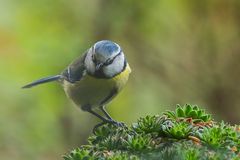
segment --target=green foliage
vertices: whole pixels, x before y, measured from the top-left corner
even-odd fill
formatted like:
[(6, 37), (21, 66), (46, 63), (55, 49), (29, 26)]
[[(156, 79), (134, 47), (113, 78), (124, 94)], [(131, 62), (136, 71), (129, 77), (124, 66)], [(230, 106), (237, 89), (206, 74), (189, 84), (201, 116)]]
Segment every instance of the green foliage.
[(162, 124), (163, 130), (163, 131), (168, 137), (177, 138), (175, 139), (180, 139), (188, 137), (188, 134), (189, 136), (191, 129), (192, 131), (192, 126), (191, 126), (185, 122), (175, 122), (171, 127), (167, 127), (163, 125)]
[[(196, 106), (186, 105), (184, 107), (178, 106), (175, 112), (166, 112), (161, 116), (158, 115), (154, 116), (146, 116), (145, 118), (141, 118), (130, 127), (118, 127), (107, 124), (97, 129), (96, 134), (89, 137), (89, 145), (85, 145), (78, 149), (73, 150), (69, 155), (64, 156), (64, 160), (89, 160), (93, 159), (110, 160), (124, 160), (130, 159), (134, 160), (141, 159), (160, 159), (193, 160), (203, 160), (210, 159), (214, 160), (223, 159), (240, 159), (239, 155), (240, 145), (240, 135), (239, 126), (231, 126), (223, 122), (220, 123), (212, 122), (210, 116)], [(200, 119), (202, 121), (186, 121), (185, 118), (191, 118), (194, 120)], [(202, 117), (209, 117), (205, 119)]]
[(157, 133), (161, 131), (161, 125), (165, 119), (165, 117), (160, 117), (159, 115), (151, 116), (150, 117), (149, 115), (144, 118), (140, 118), (137, 123), (133, 124), (132, 126), (133, 130), (137, 132), (138, 133), (146, 133), (144, 134), (156, 132)]
[(149, 135), (142, 134), (144, 135), (138, 134), (136, 135), (129, 135), (127, 140), (125, 144), (127, 147), (127, 149), (134, 151), (139, 151), (143, 152), (143, 151), (152, 149), (154, 147), (151, 142), (152, 142), (152, 139), (150, 135), (148, 134)]
[(187, 104), (183, 106), (177, 105), (176, 108), (175, 112), (173, 111), (168, 111), (164, 113), (164, 114), (170, 118), (174, 119), (185, 118), (192, 118), (193, 122), (207, 122), (211, 120), (212, 120), (211, 115), (206, 113), (205, 114), (205, 110), (201, 109), (196, 105), (193, 105)]
[(228, 147), (238, 146), (238, 150), (240, 149), (239, 142), (240, 137), (238, 133), (233, 129), (235, 128), (223, 122), (218, 125), (214, 125), (213, 127), (206, 127), (204, 128), (202, 133), (198, 133), (198, 137), (207, 144), (213, 147), (221, 147), (230, 146)]
[(71, 159), (76, 160), (92, 160), (94, 159), (93, 156), (90, 155), (90, 151), (86, 149), (82, 149), (76, 148), (78, 149), (75, 149), (72, 151), (71, 152), (69, 155), (63, 157), (64, 159), (65, 160), (73, 160)]
[[(93, 160), (98, 159), (100, 160), (103, 158), (99, 158), (102, 156), (106, 157), (104, 158), (103, 159), (110, 160), (136, 160), (140, 159), (138, 157), (134, 155), (130, 155), (126, 152), (114, 152), (106, 151), (106, 150), (101, 153), (96, 152), (96, 154), (95, 155), (91, 155), (91, 154), (88, 150), (83, 148), (81, 149), (77, 148), (77, 149), (72, 150), (70, 154), (63, 157), (64, 159), (65, 160)], [(98, 154), (99, 157), (98, 158), (96, 158)]]
[(95, 145), (98, 149), (104, 150), (109, 149), (113, 150), (116, 149), (126, 149), (126, 148), (125, 144), (128, 138), (128, 136), (132, 133), (130, 133), (124, 128), (117, 128), (116, 126), (107, 124), (99, 128), (93, 136), (89, 137), (89, 142), (91, 145)]

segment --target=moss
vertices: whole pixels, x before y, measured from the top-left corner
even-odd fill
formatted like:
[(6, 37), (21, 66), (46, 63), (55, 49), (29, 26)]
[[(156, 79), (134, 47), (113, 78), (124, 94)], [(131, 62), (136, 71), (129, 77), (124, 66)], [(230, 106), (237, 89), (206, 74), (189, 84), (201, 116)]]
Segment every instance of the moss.
[(182, 106), (177, 105), (176, 110), (164, 112), (161, 116), (157, 115), (153, 116), (148, 116), (141, 118), (135, 123), (128, 127), (124, 127), (122, 128), (107, 124), (97, 129), (96, 134), (89, 137), (89, 145), (84, 145), (72, 151), (68, 154), (64, 156), (64, 160), (89, 160), (93, 159), (106, 160), (123, 160), (154, 159), (199, 160), (205, 160), (209, 159), (213, 160), (230, 159), (240, 159), (240, 126), (232, 126), (226, 123), (213, 121), (210, 114), (208, 114), (197, 106), (187, 105)]

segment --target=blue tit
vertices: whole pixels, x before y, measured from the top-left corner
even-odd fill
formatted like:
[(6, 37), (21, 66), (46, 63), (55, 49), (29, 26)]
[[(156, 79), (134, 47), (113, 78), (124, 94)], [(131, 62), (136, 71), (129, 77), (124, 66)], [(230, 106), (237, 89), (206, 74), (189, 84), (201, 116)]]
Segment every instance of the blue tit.
[[(118, 44), (108, 40), (103, 40), (97, 42), (81, 56), (72, 62), (61, 74), (40, 79), (33, 82), (22, 87), (25, 88), (29, 88), (41, 84), (55, 81), (59, 82), (62, 86), (67, 96), (79, 107), (84, 111), (86, 111), (94, 115), (104, 121), (94, 127), (96, 128), (106, 123), (114, 124), (119, 126), (124, 125), (112, 119), (105, 109), (105, 105), (107, 104), (120, 92), (127, 82), (131, 70), (128, 64), (125, 56), (121, 48)], [(92, 109), (99, 107), (105, 116), (102, 116)]]

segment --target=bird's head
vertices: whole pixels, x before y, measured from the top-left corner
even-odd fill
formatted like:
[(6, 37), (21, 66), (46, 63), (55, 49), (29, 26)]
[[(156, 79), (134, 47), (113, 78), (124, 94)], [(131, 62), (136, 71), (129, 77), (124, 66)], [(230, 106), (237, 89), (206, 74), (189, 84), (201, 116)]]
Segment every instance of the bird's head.
[(95, 43), (89, 50), (86, 57), (85, 62), (85, 66), (88, 72), (92, 75), (101, 78), (110, 78), (116, 75), (122, 71), (123, 71), (126, 65), (126, 61), (123, 53), (120, 46), (117, 44), (111, 41), (107, 40), (103, 40)]

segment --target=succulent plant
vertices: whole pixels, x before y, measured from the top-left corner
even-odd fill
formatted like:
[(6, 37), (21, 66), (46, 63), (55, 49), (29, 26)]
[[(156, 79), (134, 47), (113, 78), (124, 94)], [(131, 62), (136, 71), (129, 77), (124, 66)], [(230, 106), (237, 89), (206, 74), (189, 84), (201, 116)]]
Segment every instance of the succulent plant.
[(175, 122), (174, 124), (173, 122), (171, 127), (167, 127), (164, 125), (162, 125), (162, 129), (166, 136), (169, 137), (178, 139), (182, 139), (188, 137), (190, 132), (191, 132), (192, 128), (192, 126), (190, 126), (185, 122)]
[(138, 133), (145, 133), (145, 134), (149, 133), (158, 132), (156, 133), (161, 132), (161, 125), (164, 121), (167, 118), (163, 116), (161, 117), (158, 115), (152, 116), (148, 115), (144, 118), (140, 118), (137, 122), (132, 125), (132, 129)]
[(193, 105), (187, 104), (183, 106), (179, 105), (176, 105), (176, 110), (174, 111), (170, 111), (164, 112), (164, 116), (165, 115), (169, 118), (176, 119), (187, 118), (191, 118), (193, 123), (202, 122), (207, 122), (212, 120), (211, 115), (206, 113), (205, 114), (205, 110), (201, 109), (196, 105)]
[[(215, 160), (220, 159), (233, 159), (235, 160), (240, 159), (240, 126), (232, 126), (223, 122), (212, 122), (211, 125), (201, 125), (203, 124), (207, 124), (212, 121), (211, 116), (204, 111), (196, 106), (189, 105), (185, 105), (182, 107), (178, 105), (174, 112), (170, 111), (166, 112), (161, 116), (158, 115), (154, 116), (148, 116), (141, 118), (134, 124), (130, 127), (115, 127), (117, 126), (107, 124), (100, 127), (96, 130), (95, 135), (90, 136), (88, 140), (90, 145), (84, 145), (79, 148), (72, 151), (67, 155), (63, 156), (64, 160), (129, 160), (152, 159), (165, 159), (182, 160), (211, 159)], [(189, 123), (189, 118), (192, 123)]]
[(234, 129), (234, 127), (230, 126), (230, 125), (223, 122), (219, 123), (221, 124), (217, 124), (212, 127), (205, 127), (203, 130), (203, 132), (197, 135), (202, 141), (209, 145), (213, 147), (224, 147), (228, 146), (230, 148), (234, 147), (238, 148), (239, 151), (240, 147), (239, 142), (240, 137)]
[(89, 150), (77, 148), (70, 152), (70, 154), (68, 155), (63, 156), (64, 160), (94, 160), (94, 157), (90, 155), (90, 151)]
[(152, 149), (152, 139), (150, 135), (148, 134), (140, 135), (142, 134), (139, 134), (135, 135), (129, 135), (127, 141), (126, 140), (125, 144), (127, 147), (127, 149), (134, 151), (141, 151), (141, 152)]

